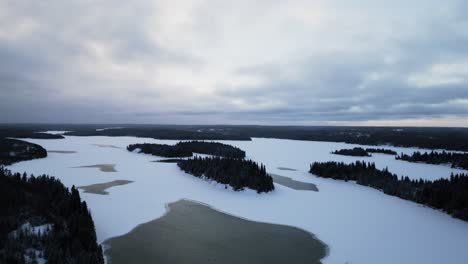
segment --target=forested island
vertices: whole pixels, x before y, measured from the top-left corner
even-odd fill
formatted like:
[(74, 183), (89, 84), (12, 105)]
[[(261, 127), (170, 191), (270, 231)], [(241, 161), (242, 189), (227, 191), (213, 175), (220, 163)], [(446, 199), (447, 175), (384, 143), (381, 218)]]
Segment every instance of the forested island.
[(468, 221), (468, 174), (452, 174), (449, 179), (441, 179), (433, 181), (421, 180), (411, 180), (407, 177), (402, 177), (399, 179), (397, 175), (388, 171), (388, 169), (380, 170), (376, 168), (374, 163), (369, 163), (358, 161), (354, 163), (348, 164), (341, 162), (315, 162), (311, 164), (309, 172), (320, 177), (349, 181), (354, 181), (358, 184), (371, 187), (382, 191), (386, 194), (399, 197), (435, 208), (440, 209), (457, 218)]
[[(73, 187), (69, 190), (57, 179), (45, 175), (37, 177), (13, 173), (0, 166), (0, 263), (35, 263), (64, 264), (97, 264), (104, 263), (101, 247), (97, 244), (96, 239), (95, 227), (86, 203), (80, 199), (79, 191)], [(36, 230), (35, 226), (43, 227)]]
[(177, 164), (182, 170), (197, 177), (203, 177), (214, 180), (219, 183), (231, 186), (236, 191), (242, 190), (246, 187), (255, 190), (259, 193), (264, 192), (268, 192), (274, 190), (273, 180), (271, 176), (266, 173), (266, 169), (264, 165), (259, 165), (255, 162), (251, 160), (232, 158), (208, 157), (195, 157), (193, 158), (179, 161)]
[(177, 145), (155, 144), (143, 143), (141, 144), (132, 144), (126, 147), (128, 151), (134, 151), (136, 150), (141, 153), (150, 154), (156, 156), (171, 158), (182, 157), (189, 157), (193, 155), (192, 151), (186, 148), (184, 148), (176, 144)]
[(333, 151), (332, 154), (351, 156), (368, 157), (373, 156), (369, 153), (378, 153), (394, 155), (398, 154), (394, 151), (389, 149), (379, 148), (366, 148), (366, 149), (359, 147), (355, 147), (351, 149), (342, 149)]
[(5, 138), (0, 139), (0, 165), (10, 165), (16, 162), (34, 159), (39, 158), (43, 158), (47, 156), (47, 152), (44, 148), (39, 145), (27, 142), (20, 140)]
[(456, 153), (443, 151), (441, 152), (434, 152), (436, 151), (426, 152), (422, 153), (417, 151), (410, 155), (402, 153), (395, 158), (399, 160), (403, 160), (411, 162), (421, 162), (431, 164), (450, 164), (454, 168), (459, 168), (463, 169), (468, 170), (468, 153)]
[(151, 144), (147, 143), (139, 144), (133, 144), (128, 146), (127, 149), (129, 151), (133, 151), (138, 149), (143, 153), (158, 156), (171, 158), (180, 157), (189, 157), (196, 153), (233, 158), (238, 158), (240, 159), (245, 157), (245, 152), (239, 148), (229, 145), (216, 142), (196, 141), (186, 141), (180, 142), (174, 145), (158, 144)]
[(356, 147), (352, 149), (342, 149), (333, 151), (332, 154), (342, 155), (351, 156), (369, 157), (371, 156), (367, 151), (362, 148), (358, 147)]

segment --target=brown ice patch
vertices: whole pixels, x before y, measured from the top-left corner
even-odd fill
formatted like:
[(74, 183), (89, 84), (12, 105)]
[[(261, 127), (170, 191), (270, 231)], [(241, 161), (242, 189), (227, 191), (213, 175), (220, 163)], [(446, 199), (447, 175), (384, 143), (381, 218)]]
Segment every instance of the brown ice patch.
[(256, 222), (240, 218), (217, 211), (206, 205), (186, 200), (181, 200), (168, 205), (168, 211), (164, 216), (138, 226), (127, 234), (109, 239), (104, 242), (106, 254), (110, 263), (116, 264), (139, 263), (144, 264), (151, 263), (174, 264), (214, 264), (218, 263), (229, 264), (247, 263), (290, 264), (302, 263), (319, 264), (328, 253), (328, 246), (312, 234), (298, 228), (287, 226)]
[(97, 164), (95, 165), (90, 165), (84, 166), (72, 167), (75, 168), (97, 168), (101, 170), (103, 172), (117, 172), (115, 168), (115, 164)]
[(277, 167), (277, 169), (287, 171), (298, 171), (296, 169), (284, 167)]
[(93, 184), (85, 186), (80, 186), (76, 188), (82, 189), (87, 193), (91, 193), (95, 194), (106, 195), (110, 193), (105, 190), (107, 189), (115, 186), (119, 186), (128, 184), (133, 182), (134, 181), (122, 180), (116, 180), (112, 181), (103, 183)]
[(312, 183), (298, 181), (291, 178), (275, 174), (270, 174), (273, 179), (274, 183), (275, 183), (291, 188), (295, 190), (303, 190), (314, 191), (318, 192), (318, 189), (316, 185)]
[(114, 145), (106, 144), (92, 144), (92, 145), (103, 148), (115, 148), (120, 149), (120, 147)]
[(47, 150), (48, 153), (55, 153), (66, 154), (70, 154), (77, 153), (77, 151), (73, 151), (57, 150)]

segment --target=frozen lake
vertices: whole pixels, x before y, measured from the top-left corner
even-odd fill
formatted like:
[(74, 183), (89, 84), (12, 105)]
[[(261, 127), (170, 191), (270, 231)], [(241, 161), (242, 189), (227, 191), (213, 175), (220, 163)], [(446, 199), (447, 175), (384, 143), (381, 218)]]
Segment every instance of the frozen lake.
[[(127, 233), (138, 225), (155, 219), (165, 214), (165, 205), (184, 198), (207, 204), (216, 209), (249, 220), (294, 226), (312, 233), (329, 246), (330, 254), (322, 262), (327, 263), (467, 263), (468, 223), (452, 218), (444, 213), (410, 202), (386, 195), (376, 190), (351, 183), (315, 177), (307, 172), (311, 162), (332, 160), (350, 162), (357, 160), (374, 161), (379, 168), (388, 167), (391, 172), (412, 178), (436, 179), (449, 176), (451, 172), (467, 172), (444, 166), (421, 164), (395, 160), (393, 155), (375, 154), (371, 157), (350, 157), (330, 154), (334, 149), (351, 148), (358, 145), (339, 143), (283, 140), (275, 139), (255, 139), (251, 141), (227, 141), (223, 143), (235, 145), (246, 151), (247, 157), (266, 165), (268, 172), (315, 184), (320, 192), (296, 190), (277, 184), (274, 192), (260, 195), (253, 191), (234, 192), (218, 184), (210, 183), (182, 172), (176, 164), (153, 162), (157, 157), (129, 152), (125, 149), (127, 145), (135, 143), (158, 143), (173, 144), (178, 141), (159, 140), (129, 137), (76, 137), (68, 136), (64, 139), (51, 140), (25, 139), (57, 152), (49, 153), (47, 158), (17, 163), (8, 167), (14, 171), (57, 176), (67, 186), (83, 186), (117, 180), (128, 180), (134, 183), (108, 188), (109, 195), (99, 195), (80, 192), (91, 208), (99, 242)], [(103, 171), (98, 168), (75, 168), (97, 164), (114, 164), (115, 171)], [(398, 152), (411, 153), (418, 149), (387, 147)], [(285, 170), (281, 167), (297, 170)]]

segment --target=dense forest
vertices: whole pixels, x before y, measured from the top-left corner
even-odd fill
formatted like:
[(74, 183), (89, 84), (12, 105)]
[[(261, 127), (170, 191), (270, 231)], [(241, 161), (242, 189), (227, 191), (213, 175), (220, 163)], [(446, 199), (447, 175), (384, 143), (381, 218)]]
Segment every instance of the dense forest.
[(146, 137), (158, 139), (175, 140), (251, 140), (251, 137), (240, 135), (237, 133), (232, 133), (228, 130), (206, 129), (207, 130), (197, 129), (198, 126), (172, 125), (130, 125), (114, 125), (117, 126), (123, 126), (123, 128), (119, 129), (96, 130), (95, 126), (87, 127), (88, 126), (78, 127), (71, 127), (72, 132), (69, 132), (64, 135), (85, 136), (123, 136)]
[(195, 153), (206, 154), (231, 158), (245, 158), (245, 152), (238, 148), (233, 146), (216, 142), (194, 141), (183, 141), (185, 142), (180, 142), (174, 145), (156, 144), (142, 143), (144, 144), (133, 144), (128, 146), (126, 150), (133, 151), (138, 148), (142, 153), (171, 158), (178, 157), (190, 157)]
[(332, 154), (343, 155), (349, 156), (353, 156), (368, 157), (373, 156), (369, 153), (378, 153), (394, 155), (398, 154), (394, 151), (389, 149), (379, 148), (366, 148), (366, 149), (359, 147), (355, 147), (351, 149), (342, 149), (333, 151)]
[(367, 148), (364, 150), (370, 153), (378, 153), (392, 155), (397, 155), (397, 152), (390, 149), (378, 148)]
[[(433, 149), (440, 149), (468, 151), (468, 128), (462, 128), (386, 127), (352, 127), (300, 126), (248, 126), (242, 125), (238, 126), (230, 125), (134, 125), (124, 124), (90, 125), (82, 124), (78, 125), (66, 124), (59, 125), (55, 124), (30, 124), (26, 125), (0, 125), (0, 137), (37, 137), (62, 138), (62, 135), (53, 135), (34, 133), (38, 131), (57, 130), (69, 130), (65, 135), (86, 136), (124, 136), (147, 137), (159, 139), (215, 140), (250, 140), (255, 137), (316, 141), (342, 142), (354, 144), (369, 145), (389, 145), (405, 147), (415, 147)], [(100, 130), (106, 127), (124, 127), (120, 129)]]
[(343, 155), (349, 156), (353, 156), (370, 157), (371, 156), (367, 151), (362, 148), (358, 147), (356, 147), (352, 149), (342, 149), (333, 151), (332, 154)]
[(197, 177), (205, 177), (214, 180), (219, 183), (231, 186), (236, 191), (242, 190), (246, 187), (255, 190), (259, 193), (264, 192), (268, 192), (274, 190), (273, 180), (271, 176), (266, 173), (266, 169), (264, 165), (259, 165), (255, 162), (250, 160), (231, 158), (207, 157), (203, 158), (199, 157), (179, 161), (177, 164), (182, 170)]
[[(37, 177), (17, 173), (13, 174), (4, 168), (0, 167), (0, 263), (37, 263), (39, 259), (45, 259), (48, 264), (95, 264), (104, 263), (102, 249), (96, 242), (96, 236), (94, 224), (85, 201), (81, 201), (78, 190), (73, 187), (69, 190), (58, 180), (45, 175)], [(23, 229), (24, 225), (31, 226), (47, 225), (49, 227), (41, 232), (34, 232), (29, 229)]]
[(386, 169), (380, 170), (376, 168), (374, 163), (358, 162), (347, 164), (340, 162), (316, 162), (311, 164), (309, 172), (320, 177), (349, 181), (354, 181), (358, 184), (371, 187), (382, 191), (386, 194), (399, 197), (403, 199), (409, 200), (435, 208), (440, 209), (455, 217), (468, 221), (468, 174), (461, 174), (451, 175), (449, 179), (441, 179), (433, 181), (421, 180), (411, 180), (407, 177), (399, 177)]
[(177, 145), (155, 144), (144, 143), (140, 144), (132, 144), (126, 147), (128, 151), (133, 151), (137, 150), (141, 153), (149, 154), (157, 156), (170, 158), (181, 157), (189, 157), (193, 155), (192, 151), (186, 148), (181, 147)]
[(411, 162), (422, 162), (430, 164), (450, 164), (454, 168), (459, 168), (468, 170), (468, 153), (455, 153), (443, 151), (441, 152), (434, 152), (436, 151), (422, 153), (417, 151), (410, 155), (402, 153), (399, 156), (395, 157), (396, 159), (403, 160)]
[(1, 139), (0, 137), (0, 165), (10, 165), (13, 163), (21, 161), (34, 159), (39, 158), (43, 158), (47, 156), (47, 152), (44, 148), (39, 145), (19, 140), (5, 138)]

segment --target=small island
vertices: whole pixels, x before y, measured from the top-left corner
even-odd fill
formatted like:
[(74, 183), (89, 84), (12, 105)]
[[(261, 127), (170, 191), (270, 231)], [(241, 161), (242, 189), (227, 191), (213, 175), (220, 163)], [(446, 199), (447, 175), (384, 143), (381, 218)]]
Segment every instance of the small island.
[(274, 190), (273, 180), (271, 176), (266, 173), (266, 169), (264, 165), (258, 165), (256, 162), (249, 160), (230, 158), (208, 157), (196, 157), (189, 159), (179, 161), (177, 164), (182, 170), (197, 177), (202, 177), (214, 180), (219, 183), (231, 186), (236, 191), (242, 190), (246, 187), (255, 190), (259, 193), (264, 192), (268, 192)]
[(41, 158), (47, 157), (47, 152), (44, 148), (39, 145), (20, 140), (5, 138), (0, 139), (0, 165), (10, 165), (16, 162)]
[(230, 158), (237, 158), (241, 159), (245, 157), (245, 152), (239, 148), (229, 145), (216, 142), (196, 141), (186, 141), (184, 142), (180, 142), (174, 145), (158, 144), (151, 144), (147, 143), (139, 144), (133, 144), (128, 146), (127, 149), (129, 151), (136, 151), (157, 156), (170, 158), (183, 157), (191, 157), (195, 153), (205, 154)]
[(335, 150), (332, 154), (342, 155), (349, 156), (370, 157), (373, 156), (369, 153), (378, 153), (385, 154), (394, 155), (398, 154), (394, 151), (389, 149), (379, 148), (366, 148), (366, 149), (359, 147), (354, 147), (356, 148), (349, 149), (345, 149)]
[(12, 172), (0, 167), (0, 207), (2, 211), (0, 215), (0, 263), (93, 263), (100, 264), (104, 263), (102, 248), (97, 244), (96, 239), (95, 227), (86, 203), (81, 200), (78, 190), (74, 187), (69, 190), (59, 180), (45, 175), (37, 177)]
[(458, 168), (468, 170), (468, 153), (458, 153), (448, 152), (444, 151), (440, 152), (431, 151), (429, 154), (428, 152), (422, 153), (417, 151), (410, 155), (402, 153), (394, 159), (407, 161), (412, 162), (421, 162), (429, 164), (450, 164), (452, 168)]
[(359, 161), (349, 164), (338, 162), (328, 161), (330, 162), (315, 162), (310, 165), (310, 173), (320, 177), (349, 181), (354, 181), (358, 184), (371, 187), (375, 189), (380, 190), (389, 195), (395, 196), (442, 210), (455, 217), (463, 220), (468, 221), (468, 174), (452, 174), (449, 179), (441, 179), (433, 181), (421, 180), (410, 180), (409, 177), (402, 177), (399, 179), (397, 175), (389, 172), (387, 168), (381, 170), (376, 168), (374, 163), (368, 163)]
[(332, 154), (342, 155), (349, 156), (369, 157), (371, 156), (365, 149), (358, 147), (356, 147), (352, 149), (345, 149), (335, 150)]

